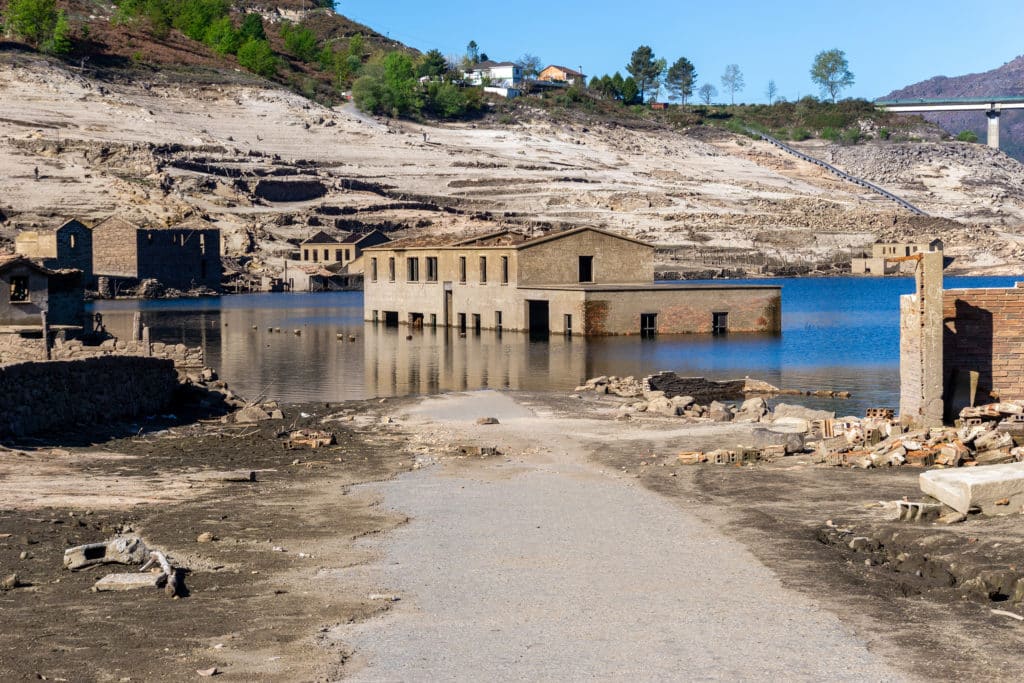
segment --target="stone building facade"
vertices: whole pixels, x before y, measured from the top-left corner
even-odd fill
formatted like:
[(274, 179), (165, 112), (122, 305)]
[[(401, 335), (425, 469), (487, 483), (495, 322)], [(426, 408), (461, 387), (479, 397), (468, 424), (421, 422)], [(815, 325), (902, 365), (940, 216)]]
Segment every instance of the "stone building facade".
[(45, 267), (53, 270), (72, 269), (80, 271), (84, 287), (93, 285), (93, 258), (92, 231), (85, 224), (72, 219), (53, 231), (24, 231), (17, 236), (15, 242), (15, 251), (29, 258), (37, 260)]
[(155, 279), (165, 286), (181, 290), (203, 287), (215, 291), (220, 291), (222, 269), (220, 253), (220, 231), (208, 222), (194, 219), (168, 227), (140, 226), (117, 217), (112, 217), (93, 226), (93, 269), (96, 276), (131, 284), (148, 279)]
[(523, 331), (539, 334), (594, 335), (760, 332), (778, 333), (781, 329), (781, 287), (772, 286), (722, 285), (655, 285), (653, 279), (654, 246), (594, 228), (580, 228), (533, 238), (513, 231), (502, 231), (459, 241), (430, 238), (412, 238), (370, 248), (364, 251), (364, 319), (394, 325), (455, 327), (463, 331), (485, 329)]
[(913, 243), (878, 242), (872, 245), (871, 253), (851, 259), (851, 273), (857, 275), (895, 275), (913, 271), (912, 267), (892, 259), (910, 257), (920, 253), (943, 251), (943, 242), (939, 239), (935, 239), (929, 242)]
[(0, 255), (0, 327), (37, 328), (40, 333), (44, 324), (52, 326), (83, 326), (84, 294), (81, 284), (81, 274), (77, 271), (52, 271), (21, 255)]
[(917, 292), (901, 297), (901, 357), (900, 362), (901, 396), (900, 414), (905, 421), (933, 426), (954, 421), (963, 407), (1003, 400), (1024, 399), (1024, 345), (1020, 342), (1024, 331), (1024, 282), (1012, 288), (942, 289), (941, 253), (926, 253), (916, 266)]

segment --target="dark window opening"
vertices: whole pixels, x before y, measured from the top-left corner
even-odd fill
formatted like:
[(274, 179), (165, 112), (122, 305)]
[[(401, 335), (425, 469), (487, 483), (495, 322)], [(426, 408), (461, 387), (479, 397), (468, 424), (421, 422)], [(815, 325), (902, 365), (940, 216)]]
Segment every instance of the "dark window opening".
[(407, 267), (408, 281), (413, 282), (419, 281), (419, 257), (407, 258)]
[(593, 256), (579, 256), (579, 282), (593, 282)]
[(573, 332), (572, 327), (572, 314), (564, 314), (564, 321), (565, 335), (571, 337)]
[(376, 282), (378, 277), (378, 269), (377, 258), (373, 257), (375, 258), (371, 258), (371, 281)]
[(728, 312), (713, 312), (712, 317), (713, 317), (712, 324), (712, 333), (715, 335), (725, 335), (728, 331)]
[(74, 235), (70, 235), (69, 240), (69, 245), (72, 250), (76, 248), (76, 236)]
[(420, 313), (409, 313), (409, 323), (411, 327), (419, 329), (423, 329), (424, 319), (424, 314)]
[(459, 256), (459, 283), (466, 283), (467, 279), (467, 261), (465, 256)]
[(502, 311), (495, 311), (495, 327), (496, 331), (500, 333), (502, 331), (503, 321)]
[(458, 328), (460, 333), (465, 334), (466, 330), (466, 313), (459, 313), (457, 317), (458, 323)]
[(329, 249), (324, 249), (323, 252), (323, 257), (324, 261), (328, 261), (330, 260), (329, 253)]
[(483, 284), (487, 282), (487, 259), (485, 256), (481, 256), (479, 260), (480, 262), (480, 283)]
[(395, 258), (390, 256), (388, 261), (389, 277), (389, 281), (394, 282), (395, 280)]
[(319, 251), (315, 249), (312, 252), (313, 259), (312, 259), (314, 263), (318, 263), (319, 261)]
[(437, 282), (438, 278), (438, 268), (437, 257), (426, 257), (426, 280), (429, 282)]
[(351, 258), (350, 255), (350, 249), (346, 248), (344, 251), (344, 258), (347, 260)]
[(342, 261), (342, 250), (338, 249), (336, 250), (335, 251), (335, 261)]
[(303, 252), (303, 259), (304, 261), (308, 261), (310, 260), (310, 256), (309, 251), (308, 249), (304, 249)]
[(399, 323), (399, 315), (397, 311), (384, 311), (384, 322), (385, 326), (390, 327), (398, 327)]
[(502, 284), (508, 284), (509, 280), (509, 256), (501, 256)]
[(29, 301), (29, 282), (27, 276), (13, 276), (10, 280), (10, 302), (25, 302)]
[(472, 314), (472, 318), (473, 330), (475, 334), (480, 335), (482, 327), (481, 314)]
[(429, 320), (431, 328), (436, 328), (437, 326), (437, 315), (435, 314), (430, 314), (430, 316)]
[(641, 338), (654, 338), (657, 334), (657, 314), (653, 313), (643, 313), (641, 316)]
[[(201, 234), (199, 238), (200, 250), (201, 254), (204, 255), (206, 254), (206, 250), (205, 235)], [(73, 241), (73, 235), (72, 238)]]

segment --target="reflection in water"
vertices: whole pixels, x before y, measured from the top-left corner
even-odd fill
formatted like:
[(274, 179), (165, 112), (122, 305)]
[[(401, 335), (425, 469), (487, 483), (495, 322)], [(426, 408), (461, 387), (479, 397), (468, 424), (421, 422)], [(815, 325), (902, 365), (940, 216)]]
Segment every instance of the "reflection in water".
[[(93, 309), (102, 312), (108, 329), (120, 336), (129, 336), (133, 313), (140, 310), (154, 341), (203, 346), (207, 360), (241, 396), (262, 396), (287, 402), (328, 401), (488, 388), (567, 391), (588, 377), (607, 374), (643, 376), (663, 369), (718, 379), (752, 376), (786, 388), (847, 390), (854, 393), (853, 401), (804, 401), (845, 414), (862, 414), (866, 407), (898, 405), (898, 296), (914, 290), (909, 278), (831, 278), (807, 280), (774, 280), (783, 284), (783, 335), (667, 336), (648, 341), (633, 337), (587, 339), (557, 336), (545, 341), (531, 341), (527, 334), (484, 332), (463, 337), (450, 330), (391, 328), (363, 323), (361, 292), (244, 295), (196, 300), (96, 302)], [(1016, 278), (947, 278), (947, 287), (1011, 286)]]

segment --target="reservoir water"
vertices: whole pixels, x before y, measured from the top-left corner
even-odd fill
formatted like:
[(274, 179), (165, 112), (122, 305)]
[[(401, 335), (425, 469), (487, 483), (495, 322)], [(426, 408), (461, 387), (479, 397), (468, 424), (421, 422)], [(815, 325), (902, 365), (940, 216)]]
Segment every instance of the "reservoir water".
[[(854, 398), (843, 401), (803, 399), (803, 403), (834, 409), (841, 414), (861, 414), (869, 406), (898, 406), (899, 296), (914, 291), (912, 278), (825, 278), (742, 281), (783, 285), (783, 330), (782, 335), (664, 336), (644, 341), (637, 336), (589, 339), (554, 337), (546, 341), (531, 341), (527, 334), (482, 332), (461, 338), (450, 330), (391, 328), (362, 322), (362, 293), (232, 295), (218, 298), (141, 301), (102, 301), (91, 304), (114, 334), (128, 337), (133, 313), (140, 311), (154, 341), (203, 346), (207, 361), (235, 391), (246, 397), (262, 396), (286, 402), (329, 401), (492, 388), (569, 391), (586, 378), (606, 374), (642, 376), (661, 370), (717, 379), (751, 376), (785, 388), (847, 390)], [(1012, 286), (1020, 277), (965, 277), (946, 279), (946, 288)]]

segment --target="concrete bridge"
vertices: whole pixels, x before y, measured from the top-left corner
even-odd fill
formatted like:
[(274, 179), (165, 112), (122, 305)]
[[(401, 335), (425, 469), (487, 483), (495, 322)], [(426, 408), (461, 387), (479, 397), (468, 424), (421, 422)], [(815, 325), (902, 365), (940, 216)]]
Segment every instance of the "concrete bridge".
[(976, 97), (972, 98), (947, 98), (896, 100), (879, 100), (874, 103), (881, 110), (896, 113), (919, 113), (961, 111), (984, 111), (988, 119), (988, 127), (987, 144), (991, 147), (999, 149), (999, 119), (1002, 111), (1012, 109), (1024, 109), (1024, 97)]

